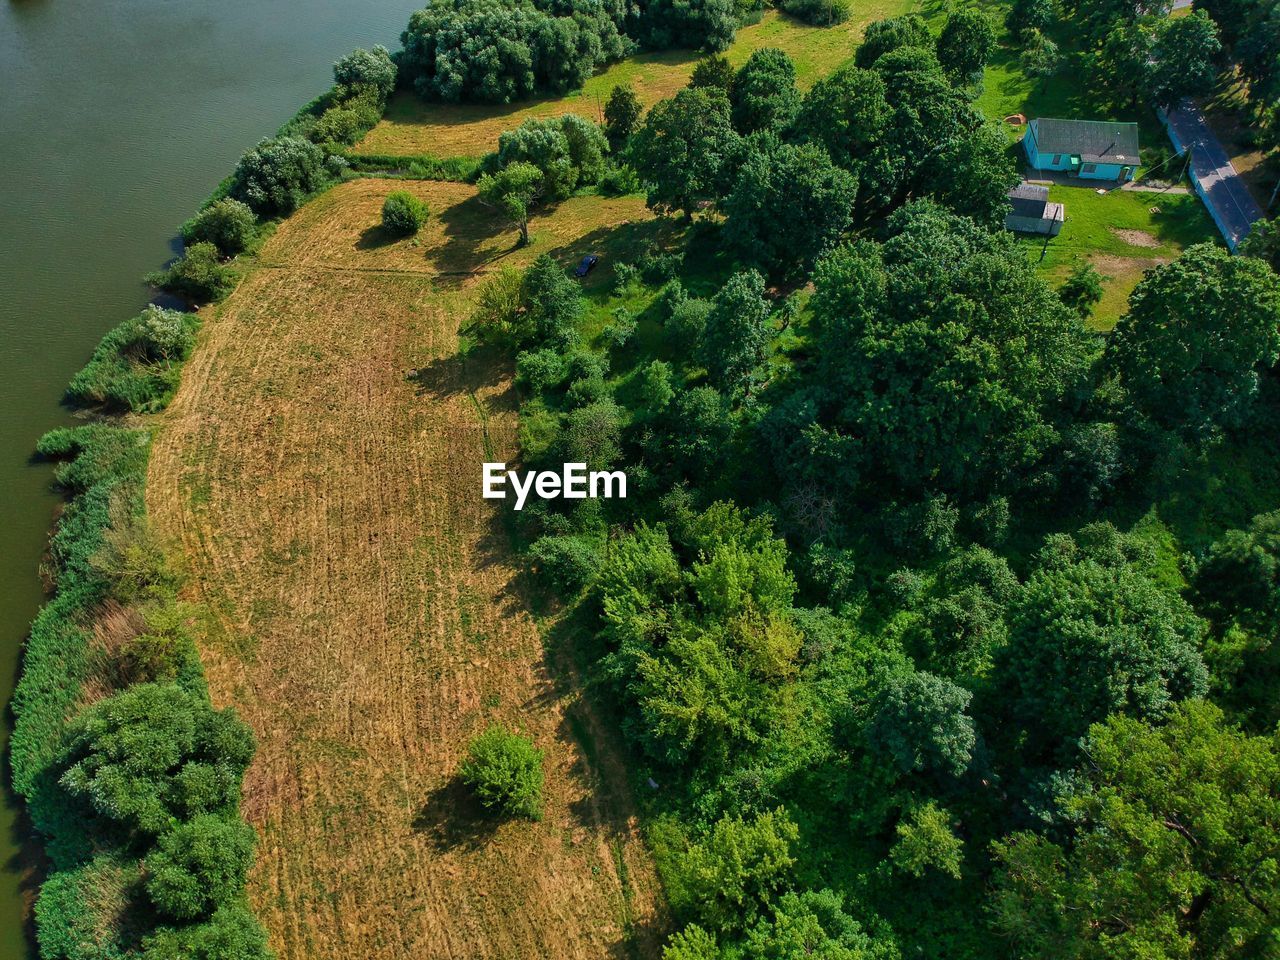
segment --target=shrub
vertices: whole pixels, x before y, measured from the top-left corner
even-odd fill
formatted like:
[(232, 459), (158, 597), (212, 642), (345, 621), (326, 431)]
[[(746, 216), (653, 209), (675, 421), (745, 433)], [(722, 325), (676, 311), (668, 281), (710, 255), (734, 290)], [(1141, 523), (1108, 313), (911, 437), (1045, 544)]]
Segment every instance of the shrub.
[(719, 54), (714, 54), (702, 58), (695, 66), (690, 79), (689, 86), (696, 88), (714, 87), (727, 92), (732, 83), (734, 75), (734, 69), (727, 57)]
[(160, 929), (143, 943), (145, 960), (273, 960), (274, 955), (269, 949), (264, 931), (254, 915), (242, 904), (230, 904), (221, 907), (205, 922)]
[(611, 147), (616, 151), (623, 145), (638, 126), (643, 110), (642, 105), (632, 86), (628, 84), (614, 86), (605, 106), (605, 129)]
[(530, 556), (540, 572), (550, 580), (554, 587), (566, 594), (575, 594), (591, 583), (600, 567), (603, 559), (600, 549), (596, 544), (582, 537), (568, 536), (543, 536), (533, 543), (530, 549)]
[(503, 167), (520, 162), (531, 164), (543, 173), (542, 194), (551, 199), (565, 199), (580, 185), (596, 183), (605, 170), (605, 156), (609, 150), (608, 140), (598, 126), (572, 113), (557, 118), (527, 120), (514, 130), (504, 132), (499, 139), (498, 162)]
[(852, 6), (851, 0), (782, 0), (782, 9), (789, 14), (808, 23), (820, 26), (829, 26), (841, 23), (848, 19)]
[(227, 296), (234, 288), (237, 275), (235, 270), (221, 261), (218, 249), (214, 244), (207, 242), (198, 242), (186, 248), (182, 256), (166, 269), (147, 275), (147, 282), (154, 286), (180, 296), (196, 304), (219, 301)]
[(257, 224), (256, 218), (251, 208), (243, 202), (229, 198), (223, 198), (205, 208), (180, 228), (183, 238), (187, 244), (206, 242), (214, 244), (224, 257), (231, 257), (243, 252), (255, 238)]
[(359, 88), (371, 88), (384, 100), (396, 86), (397, 69), (387, 49), (380, 45), (375, 45), (370, 51), (359, 47), (333, 64), (334, 83), (346, 90), (355, 90)]
[(461, 776), (485, 806), (512, 816), (523, 816), (537, 821), (542, 815), (544, 777), (542, 752), (535, 747), (532, 740), (494, 725), (472, 740), (468, 748), (468, 755), (461, 766)]
[(241, 158), (233, 175), (231, 195), (245, 202), (260, 216), (273, 216), (291, 213), (310, 194), (327, 183), (332, 173), (326, 162), (324, 151), (317, 145), (301, 138), (285, 136), (261, 141)]
[(99, 344), (87, 365), (72, 378), (67, 390), (67, 399), (80, 404), (103, 404), (110, 407), (140, 412), (150, 412), (163, 408), (171, 398), (178, 382), (180, 362), (186, 359), (193, 345), (199, 320), (196, 315), (150, 305), (139, 315), (123, 322), (108, 333)]
[(349, 145), (355, 143), (368, 128), (359, 112), (348, 107), (335, 107), (324, 112), (311, 129), (310, 138), (317, 142), (328, 142)]
[(382, 209), (382, 225), (388, 231), (399, 235), (408, 236), (416, 234), (428, 220), (429, 210), (427, 203), (407, 191), (394, 191), (387, 196)]
[(206, 814), (197, 817), (160, 836), (155, 849), (146, 859), (147, 891), (159, 911), (180, 920), (191, 920), (210, 915), (216, 908), (233, 901), (242, 889), (252, 857), (255, 838), (252, 828), (242, 821)]
[(641, 192), (641, 184), (638, 176), (633, 168), (624, 164), (611, 164), (605, 168), (599, 179), (597, 186), (600, 193), (606, 196), (621, 196)]

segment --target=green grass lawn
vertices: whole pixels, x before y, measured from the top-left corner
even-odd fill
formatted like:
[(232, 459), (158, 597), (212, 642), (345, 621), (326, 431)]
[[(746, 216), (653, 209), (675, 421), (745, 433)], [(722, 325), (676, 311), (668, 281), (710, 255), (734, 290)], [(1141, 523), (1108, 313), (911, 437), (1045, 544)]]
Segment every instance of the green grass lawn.
[(1051, 186), (1050, 200), (1064, 204), (1066, 218), (1061, 234), (1045, 243), (1044, 238), (1020, 237), (1029, 254), (1049, 280), (1059, 284), (1079, 263), (1090, 262), (1106, 277), (1103, 298), (1095, 310), (1091, 325), (1100, 330), (1110, 329), (1125, 310), (1129, 294), (1147, 269), (1175, 259), (1187, 245), (1217, 239), (1217, 233), (1198, 198), (1191, 194), (1112, 190), (1100, 196), (1093, 187)]

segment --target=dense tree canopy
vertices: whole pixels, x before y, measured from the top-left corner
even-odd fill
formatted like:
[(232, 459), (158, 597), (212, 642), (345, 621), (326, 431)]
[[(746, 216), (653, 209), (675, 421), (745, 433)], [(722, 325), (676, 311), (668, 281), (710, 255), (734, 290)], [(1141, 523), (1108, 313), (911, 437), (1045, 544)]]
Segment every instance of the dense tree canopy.
[(690, 215), (700, 202), (722, 196), (732, 178), (734, 161), (741, 149), (740, 139), (731, 125), (729, 100), (717, 88), (684, 88), (672, 99), (661, 101), (653, 107), (633, 139), (632, 158), (638, 172), (649, 185), (648, 200), (650, 206), (661, 211), (681, 211)]
[(993, 907), (996, 922), (1019, 957), (1069, 956), (1087, 958), (1126, 956), (1157, 958), (1246, 958), (1271, 956), (1275, 945), (1275, 916), (1280, 907), (1280, 757), (1273, 737), (1248, 737), (1224, 724), (1221, 712), (1207, 703), (1192, 702), (1177, 709), (1164, 726), (1152, 728), (1133, 718), (1117, 716), (1093, 728), (1085, 745), (1087, 786), (1060, 797), (1062, 814), (1078, 825), (1074, 842), (1068, 846), (1034, 834), (1019, 834), (996, 847), (1003, 870)]
[(795, 67), (787, 53), (775, 48), (764, 48), (754, 52), (735, 75), (729, 89), (732, 122), (735, 129), (743, 135), (764, 131), (780, 131), (789, 125), (798, 107), (800, 96), (795, 85)]
[(1151, 270), (1133, 291), (1128, 312), (1118, 324), (1106, 350), (1109, 364), (1118, 376), (1136, 410), (1156, 424), (1194, 441), (1204, 440), (1220, 428), (1237, 423), (1258, 390), (1260, 374), (1280, 357), (1280, 334), (1275, 317), (1280, 314), (1280, 281), (1265, 263), (1252, 258), (1232, 256), (1222, 248), (1206, 244), (1190, 248), (1178, 260)]
[(608, 141), (598, 126), (575, 114), (566, 114), (558, 118), (528, 119), (517, 128), (500, 134), (498, 148), (498, 164), (504, 167), (513, 163), (528, 163), (542, 172), (542, 196), (550, 200), (562, 200), (571, 195), (578, 186), (596, 183), (605, 169), (605, 157), (609, 149)]

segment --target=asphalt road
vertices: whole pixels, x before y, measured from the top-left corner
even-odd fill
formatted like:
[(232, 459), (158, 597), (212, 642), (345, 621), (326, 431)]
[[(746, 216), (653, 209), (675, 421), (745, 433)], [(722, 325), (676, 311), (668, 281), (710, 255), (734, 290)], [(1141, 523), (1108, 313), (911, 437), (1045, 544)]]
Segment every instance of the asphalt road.
[(1231, 164), (1229, 157), (1197, 106), (1188, 99), (1167, 110), (1169, 124), (1180, 146), (1190, 151), (1192, 171), (1203, 190), (1203, 195), (1232, 249), (1246, 236), (1253, 222), (1263, 217), (1262, 211)]

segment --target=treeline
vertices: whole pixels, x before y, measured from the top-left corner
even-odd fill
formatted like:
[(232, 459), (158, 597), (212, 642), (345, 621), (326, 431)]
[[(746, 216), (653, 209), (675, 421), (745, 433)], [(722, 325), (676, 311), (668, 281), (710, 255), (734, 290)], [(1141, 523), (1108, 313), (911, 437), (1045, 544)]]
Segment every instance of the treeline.
[[(243, 885), (253, 857), (254, 832), (238, 815), (242, 778), (255, 750), (252, 733), (233, 711), (212, 708), (191, 629), (201, 612), (180, 599), (181, 560), (151, 529), (143, 500), (151, 432), (103, 417), (90, 425), (52, 431), (38, 442), (39, 455), (60, 461), (54, 480), (69, 498), (50, 543), (49, 574), (55, 591), (31, 626), (13, 706), (15, 722), (10, 759), (14, 784), (44, 842), (50, 865), (34, 909), (41, 960), (262, 960), (271, 956), (264, 932), (247, 904)], [(147, 281), (196, 305), (225, 298), (240, 277), (235, 258), (253, 253), (278, 219), (343, 174), (341, 150), (379, 120), (397, 72), (385, 48), (356, 51), (334, 64), (334, 88), (299, 113), (279, 134), (250, 150), (206, 205), (182, 227), (184, 255)], [(199, 330), (199, 315), (152, 305), (108, 333), (67, 389), (67, 401), (105, 415), (158, 413), (171, 401)]]
[(628, 499), (530, 503), (516, 521), (532, 568), (593, 627), (582, 652), (597, 696), (615, 706), (677, 927), (666, 960), (759, 958), (1044, 957), (1246, 958), (1271, 956), (1280, 933), (1280, 750), (1277, 746), (1275, 612), (1280, 591), (1279, 280), (1266, 261), (1202, 244), (1146, 274), (1114, 334), (1101, 339), (1081, 322), (1097, 292), (1086, 271), (1055, 292), (1000, 225), (1013, 162), (972, 110), (973, 76), (995, 39), (990, 25), (963, 15), (936, 39), (912, 16), (872, 25), (852, 64), (800, 96), (784, 54), (761, 50), (738, 72), (712, 58), (676, 96), (606, 132), (661, 212), (679, 214), (630, 262), (615, 265), (613, 292), (586, 294), (550, 256), (489, 281), (470, 333), (512, 351), (520, 392), (523, 459), (534, 469), (572, 461), (628, 473)]
[[(601, 67), (640, 49), (659, 50), (676, 47), (721, 52), (729, 47), (739, 26), (758, 20), (764, 7), (762, 0), (646, 0), (637, 4), (606, 0), (444, 0), (413, 14), (401, 37), (402, 49), (396, 56), (403, 83), (423, 98), (451, 102), (467, 100), (506, 104), (540, 94), (562, 94), (578, 88)], [(847, 19), (850, 0), (786, 0), (781, 7), (792, 15), (814, 24), (831, 25)]]

